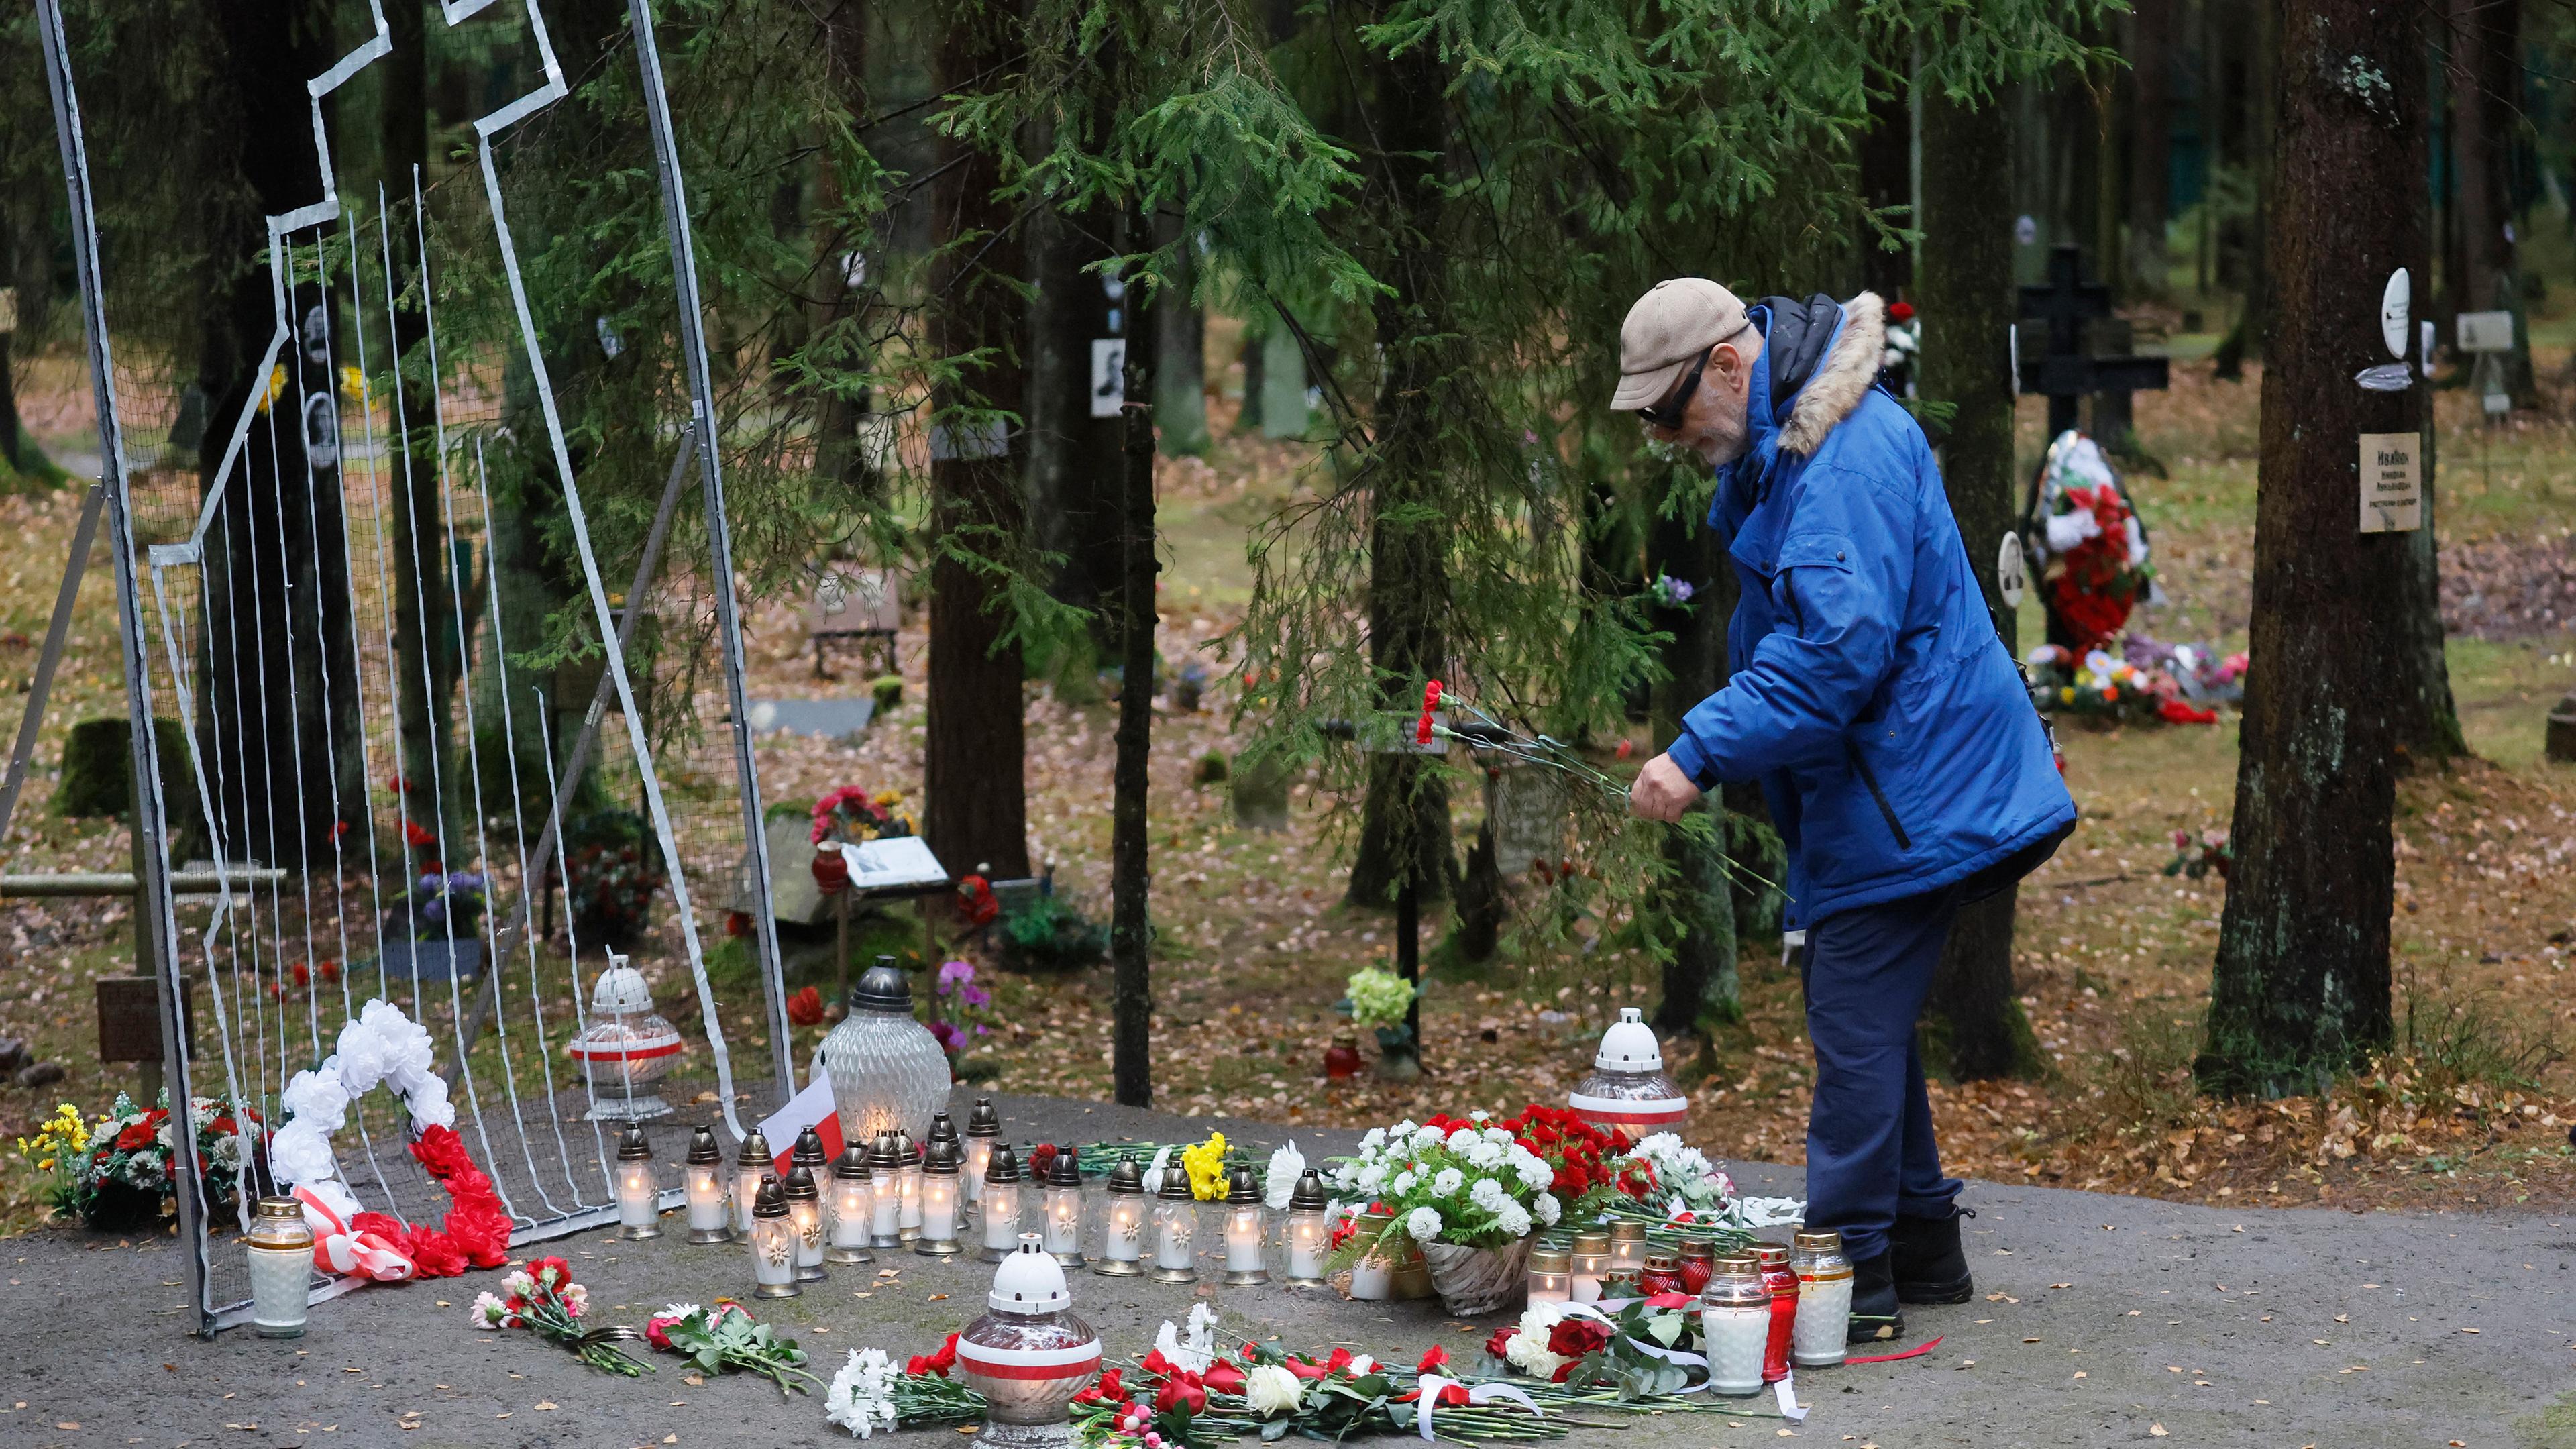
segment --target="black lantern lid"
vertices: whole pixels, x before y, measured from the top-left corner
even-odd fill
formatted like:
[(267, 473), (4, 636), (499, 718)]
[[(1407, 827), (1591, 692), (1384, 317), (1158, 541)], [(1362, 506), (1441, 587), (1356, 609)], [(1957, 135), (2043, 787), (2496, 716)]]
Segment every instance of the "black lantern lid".
[(1125, 1153), (1112, 1168), (1105, 1187), (1109, 1193), (1125, 1195), (1142, 1195), (1144, 1190), (1142, 1183), (1142, 1167), (1132, 1153)]
[(783, 1193), (786, 1198), (793, 1200), (819, 1200), (819, 1190), (808, 1167), (800, 1163), (792, 1167), (784, 1186)]
[(1195, 1195), (1189, 1174), (1185, 1166), (1176, 1160), (1163, 1170), (1157, 1198), (1166, 1201), (1194, 1201)]
[(834, 1164), (832, 1170), (834, 1177), (839, 1180), (867, 1182), (872, 1178), (866, 1151), (854, 1144), (846, 1147)]
[(1047, 1180), (1049, 1187), (1079, 1187), (1082, 1181), (1078, 1153), (1073, 1144), (1064, 1144), (1058, 1148), (1051, 1164)]
[(1325, 1186), (1318, 1171), (1309, 1166), (1297, 1180), (1289, 1204), (1291, 1210), (1321, 1210), (1329, 1204)]
[(809, 1126), (799, 1133), (791, 1150), (791, 1163), (817, 1169), (824, 1167), (829, 1162), (829, 1156), (815, 1127)]
[(737, 1165), (747, 1168), (767, 1166), (773, 1162), (775, 1156), (762, 1131), (755, 1129), (745, 1135), (737, 1156)]
[(753, 1211), (755, 1217), (773, 1218), (787, 1216), (788, 1208), (783, 1189), (775, 1175), (764, 1177), (755, 1196)]
[(889, 1130), (881, 1132), (874, 1138), (868, 1153), (867, 1160), (872, 1170), (882, 1172), (898, 1170), (902, 1163), (901, 1153), (896, 1145), (895, 1133)]
[(879, 955), (876, 965), (867, 970), (852, 990), (849, 1002), (853, 1009), (910, 1015), (914, 1007), (909, 980), (890, 955)]
[(987, 1185), (1015, 1184), (1022, 1180), (1017, 1157), (1007, 1143), (997, 1143), (990, 1154), (984, 1180)]
[(652, 1160), (652, 1151), (642, 1126), (629, 1124), (621, 1134), (617, 1151), (617, 1160), (621, 1162), (648, 1162)]
[(1263, 1193), (1252, 1168), (1246, 1164), (1238, 1164), (1231, 1170), (1226, 1201), (1230, 1204), (1258, 1203), (1263, 1201)]
[(949, 1176), (958, 1175), (962, 1160), (962, 1147), (955, 1139), (943, 1140), (933, 1139), (926, 1153), (923, 1169), (926, 1174)]
[(1001, 1125), (998, 1112), (989, 1097), (979, 1097), (970, 1111), (965, 1129), (965, 1135), (969, 1137), (998, 1137), (1001, 1133)]
[(906, 1166), (918, 1167), (924, 1162), (923, 1149), (903, 1129), (897, 1128), (895, 1132), (895, 1140), (900, 1162)]
[(717, 1164), (722, 1161), (721, 1150), (714, 1137), (711, 1127), (701, 1123), (694, 1129), (691, 1142), (686, 1152), (685, 1161), (693, 1165)]
[(945, 1110), (935, 1111), (926, 1141), (934, 1145), (944, 1141), (955, 1142), (961, 1139), (954, 1122)]

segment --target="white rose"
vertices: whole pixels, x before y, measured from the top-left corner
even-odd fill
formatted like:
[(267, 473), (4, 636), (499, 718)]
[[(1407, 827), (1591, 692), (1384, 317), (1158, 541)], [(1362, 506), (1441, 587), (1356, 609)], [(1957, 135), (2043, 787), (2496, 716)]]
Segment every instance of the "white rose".
[(1416, 1243), (1429, 1243), (1438, 1241), (1445, 1223), (1437, 1209), (1425, 1206), (1414, 1209), (1406, 1218), (1406, 1230)]
[[(1454, 1196), (1465, 1182), (1464, 1172), (1455, 1167), (1448, 1167), (1440, 1170), (1432, 1179), (1431, 1190), (1434, 1196), (1445, 1199)], [(1490, 1179), (1480, 1179), (1478, 1185), (1479, 1189), (1486, 1187)]]
[(1259, 1365), (1250, 1369), (1246, 1375), (1245, 1396), (1250, 1410), (1258, 1417), (1266, 1418), (1295, 1412), (1302, 1401), (1302, 1384), (1295, 1374), (1283, 1367), (1275, 1365)]
[(1543, 1226), (1552, 1227), (1558, 1223), (1562, 1214), (1562, 1206), (1552, 1193), (1543, 1193), (1534, 1201), (1533, 1210), (1537, 1222)]

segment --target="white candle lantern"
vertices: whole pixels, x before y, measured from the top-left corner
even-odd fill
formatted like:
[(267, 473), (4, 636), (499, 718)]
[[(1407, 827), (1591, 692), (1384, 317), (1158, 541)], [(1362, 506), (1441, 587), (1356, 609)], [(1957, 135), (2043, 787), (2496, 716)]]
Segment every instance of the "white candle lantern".
[(1225, 1211), (1225, 1271), (1222, 1281), (1231, 1286), (1253, 1286), (1271, 1281), (1267, 1266), (1267, 1223), (1262, 1191), (1253, 1171), (1248, 1165), (1237, 1165), (1231, 1173)]
[(775, 1175), (774, 1155), (763, 1133), (755, 1128), (745, 1136), (737, 1152), (734, 1175), (732, 1211), (734, 1231), (737, 1236), (747, 1240), (752, 1233), (757, 1195), (763, 1182)]
[(932, 1113), (947, 1100), (952, 1080), (947, 1054), (927, 1028), (914, 1018), (910, 982), (890, 956), (881, 956), (850, 993), (848, 1014), (826, 1037), (816, 1053), (832, 1082), (844, 1142), (862, 1140), (893, 1127), (916, 1135), (926, 1133)]
[(1711, 1276), (1701, 1296), (1702, 1327), (1710, 1373), (1709, 1389), (1719, 1394), (1750, 1395), (1762, 1389), (1763, 1364), (1771, 1317), (1770, 1297), (1758, 1259), (1749, 1254), (1728, 1254), (1714, 1260)]
[(684, 1162), (684, 1182), (689, 1230), (687, 1241), (698, 1244), (718, 1243), (730, 1240), (725, 1173), (721, 1151), (709, 1126), (702, 1124), (695, 1128)]
[(1083, 1224), (1083, 1191), (1077, 1150), (1070, 1142), (1057, 1150), (1044, 1191), (1043, 1245), (1061, 1266), (1078, 1267), (1086, 1262), (1082, 1250)]
[(893, 1132), (889, 1130), (878, 1135), (869, 1151), (867, 1159), (871, 1177), (871, 1221), (869, 1247), (880, 1250), (900, 1247), (900, 1187), (901, 1161)]
[(1100, 1371), (1101, 1351), (1096, 1332), (1072, 1311), (1063, 1268), (1043, 1251), (1041, 1235), (1028, 1233), (996, 1273), (987, 1300), (990, 1311), (968, 1324), (956, 1337), (956, 1377), (985, 1397), (985, 1422), (976, 1442), (1018, 1449), (1069, 1445), (1075, 1436), (1067, 1418), (1070, 1400)]
[(965, 1188), (966, 1201), (973, 1203), (981, 1201), (984, 1175), (989, 1165), (992, 1148), (1002, 1134), (998, 1113), (989, 1098), (979, 1098), (970, 1112), (963, 1136), (964, 1154), (960, 1176)]
[(1792, 1357), (1797, 1366), (1818, 1368), (1840, 1365), (1846, 1357), (1854, 1272), (1836, 1231), (1804, 1232), (1795, 1233), (1791, 1264), (1799, 1282), (1799, 1298), (1792, 1330)]
[(1328, 1202), (1319, 1172), (1310, 1166), (1298, 1179), (1290, 1200), (1285, 1223), (1286, 1249), (1286, 1285), (1294, 1287), (1324, 1286), (1328, 1236), (1326, 1210)]
[(1092, 1265), (1096, 1273), (1108, 1276), (1132, 1276), (1142, 1274), (1141, 1261), (1148, 1206), (1142, 1185), (1142, 1168), (1132, 1154), (1124, 1154), (1112, 1170), (1105, 1185), (1105, 1206), (1101, 1252)]
[(747, 1234), (755, 1272), (755, 1296), (762, 1298), (782, 1298), (798, 1296), (801, 1291), (795, 1280), (795, 1230), (783, 1190), (775, 1176), (765, 1176), (752, 1196), (752, 1224)]
[(620, 1236), (630, 1240), (658, 1238), (659, 1194), (649, 1142), (641, 1125), (629, 1125), (622, 1134), (617, 1152), (616, 1179)]
[(1532, 1251), (1527, 1268), (1527, 1302), (1533, 1306), (1544, 1303), (1561, 1304), (1571, 1301), (1571, 1276), (1572, 1254), (1564, 1248), (1539, 1247)]
[(1007, 1143), (997, 1143), (990, 1157), (984, 1179), (982, 1202), (982, 1262), (1000, 1263), (1016, 1250), (1020, 1231), (1021, 1174), (1016, 1156)]
[(794, 1257), (796, 1282), (822, 1281), (827, 1275), (824, 1267), (825, 1231), (820, 1190), (808, 1167), (800, 1164), (792, 1167), (783, 1189), (795, 1235)]
[(899, 1238), (904, 1243), (916, 1242), (921, 1235), (922, 1219), (921, 1195), (924, 1157), (921, 1147), (908, 1134), (898, 1129), (895, 1137), (900, 1161), (898, 1180)]
[(1196, 1205), (1187, 1171), (1176, 1163), (1165, 1170), (1154, 1207), (1155, 1266), (1152, 1275), (1156, 1281), (1170, 1283), (1193, 1283), (1199, 1280), (1195, 1262)]
[(1603, 1281), (1612, 1270), (1612, 1241), (1608, 1231), (1595, 1228), (1578, 1231), (1572, 1245), (1569, 1283), (1570, 1301), (1578, 1303), (1595, 1303), (1601, 1298)]
[(825, 1256), (828, 1263), (848, 1265), (873, 1261), (868, 1249), (874, 1210), (873, 1186), (866, 1153), (856, 1145), (847, 1146), (833, 1165), (830, 1188), (830, 1243)]
[(963, 1149), (953, 1135), (943, 1141), (935, 1137), (925, 1157), (921, 1196), (922, 1222), (915, 1253), (936, 1258), (954, 1257), (962, 1252), (958, 1229), (961, 1189), (958, 1166)]
[(1689, 1099), (1665, 1071), (1658, 1040), (1637, 1007), (1621, 1008), (1619, 1020), (1606, 1029), (1597, 1050), (1593, 1070), (1569, 1095), (1569, 1108), (1600, 1131), (1624, 1131), (1632, 1141), (1679, 1126), (1689, 1110)]
[(309, 1287), (313, 1271), (314, 1237), (303, 1216), (301, 1203), (293, 1197), (267, 1197), (259, 1199), (254, 1219), (245, 1237), (255, 1331), (262, 1337), (296, 1337), (304, 1334), (308, 1312)]
[(1631, 1220), (1619, 1220), (1610, 1224), (1611, 1255), (1611, 1273), (1635, 1276), (1643, 1273), (1648, 1245), (1647, 1227), (1644, 1223)]

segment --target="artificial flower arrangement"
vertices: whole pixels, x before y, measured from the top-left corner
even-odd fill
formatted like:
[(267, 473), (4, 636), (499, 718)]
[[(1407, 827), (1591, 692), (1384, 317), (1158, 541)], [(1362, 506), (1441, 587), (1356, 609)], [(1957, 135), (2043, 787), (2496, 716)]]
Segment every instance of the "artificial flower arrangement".
[(2168, 877), (2180, 875), (2195, 880), (2201, 879), (2214, 872), (2223, 880), (2227, 879), (2233, 864), (2233, 847), (2227, 830), (2206, 829), (2196, 841), (2187, 831), (2175, 830), (2172, 837), (2176, 853), (2161, 872)]
[[(145, 1111), (120, 1091), (110, 1111), (84, 1129), (75, 1106), (64, 1102), (33, 1138), (20, 1140), (20, 1151), (53, 1176), (52, 1203), (57, 1214), (77, 1215), (92, 1228), (115, 1230), (143, 1226), (176, 1209), (176, 1178), (167, 1091), (156, 1106)], [(237, 1194), (243, 1173), (255, 1151), (253, 1138), (242, 1133), (232, 1107), (216, 1098), (195, 1097), (191, 1112), (200, 1180), (209, 1203), (227, 1202)], [(257, 1112), (244, 1109), (254, 1133), (261, 1124)]]
[(642, 1338), (635, 1330), (621, 1326), (587, 1330), (580, 1322), (588, 1307), (588, 1291), (571, 1277), (568, 1264), (557, 1256), (529, 1260), (503, 1280), (503, 1295), (481, 1292), (468, 1310), (471, 1322), (481, 1330), (524, 1329), (561, 1347), (594, 1368), (635, 1378), (652, 1367), (616, 1347), (616, 1343)]
[(859, 786), (846, 786), (819, 797), (811, 811), (811, 842), (819, 845), (831, 840), (856, 844), (874, 839), (903, 837), (915, 833), (912, 822), (896, 810), (903, 800), (899, 791), (887, 790), (871, 793)]
[(712, 1308), (691, 1304), (670, 1304), (648, 1319), (643, 1338), (653, 1349), (688, 1358), (702, 1374), (738, 1370), (765, 1376), (785, 1395), (788, 1391), (809, 1392), (808, 1385), (824, 1382), (806, 1368), (808, 1359), (795, 1340), (778, 1335), (770, 1325), (757, 1322), (738, 1302), (720, 1297)]
[(2215, 724), (2217, 712), (2189, 702), (2179, 682), (2167, 671), (2141, 666), (2097, 648), (2079, 657), (2058, 644), (2042, 644), (2025, 656), (2034, 703), (2040, 710), (2125, 723)]
[(1415, 985), (1388, 971), (1374, 967), (1362, 967), (1347, 979), (1345, 997), (1336, 1007), (1349, 1015), (1356, 1026), (1372, 1030), (1384, 1053), (1403, 1053), (1413, 1045), (1407, 1019), (1418, 993)]

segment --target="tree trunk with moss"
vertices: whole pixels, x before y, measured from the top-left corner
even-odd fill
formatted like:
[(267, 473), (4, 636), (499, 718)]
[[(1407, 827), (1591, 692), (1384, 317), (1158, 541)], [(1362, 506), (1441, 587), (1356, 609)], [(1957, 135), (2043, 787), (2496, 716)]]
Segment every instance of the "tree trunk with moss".
[(2357, 451), (2361, 434), (2416, 433), (2425, 391), (2371, 392), (2351, 384), (2358, 369), (2388, 360), (2373, 297), (2379, 281), (2401, 266), (2422, 277), (2429, 253), (2420, 196), (2426, 164), (2425, 68), (2413, 26), (2394, 24), (2376, 0), (2280, 0), (2279, 34), (2302, 38), (2279, 57), (2277, 185), (2267, 241), (2276, 300), (2264, 386), (2247, 687), (2232, 835), (2234, 850), (2197, 1080), (2211, 1093), (2270, 1097), (2317, 1092), (2391, 1036), (2390, 919), (2397, 702), (2388, 690), (2387, 663), (2404, 645), (2407, 605), (2388, 581), (2403, 576), (2413, 540), (2404, 534), (2357, 532)]
[[(1935, 93), (1924, 99), (1925, 243), (1918, 282), (1924, 334), (1921, 396), (1954, 409), (1940, 438), (1940, 462), (1948, 499), (1990, 613), (2006, 648), (2018, 654), (2015, 613), (2000, 599), (1996, 571), (2000, 542), (2014, 527), (2014, 411), (2009, 340), (2016, 308), (2012, 263), (2011, 121), (1999, 103), (1973, 109)], [(1935, 1044), (1945, 1048), (1950, 1073), (1965, 1079), (2029, 1074), (2039, 1066), (2036, 1046), (2017, 999), (2013, 977), (2014, 889), (1962, 909), (1938, 968), (1927, 1004)]]

